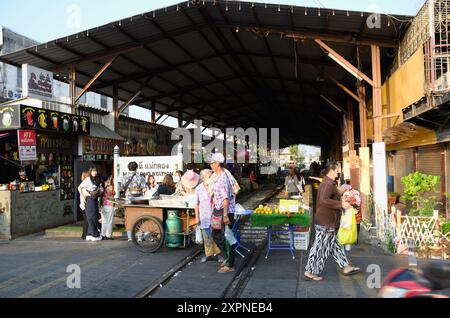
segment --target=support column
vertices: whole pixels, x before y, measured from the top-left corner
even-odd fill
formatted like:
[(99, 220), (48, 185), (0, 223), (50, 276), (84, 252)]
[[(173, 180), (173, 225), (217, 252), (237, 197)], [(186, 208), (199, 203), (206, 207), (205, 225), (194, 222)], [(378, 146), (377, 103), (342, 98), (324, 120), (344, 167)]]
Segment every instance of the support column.
[(151, 121), (152, 123), (156, 123), (156, 106), (155, 101), (152, 101), (151, 108)]
[(75, 106), (76, 92), (76, 70), (75, 66), (72, 66), (70, 70), (69, 77), (69, 92), (72, 109), (72, 112)]
[(353, 100), (350, 98), (348, 98), (347, 111), (347, 125), (348, 131), (349, 145), (350, 151), (355, 150), (354, 130), (354, 119), (353, 104)]
[(181, 111), (178, 111), (178, 127), (181, 128), (182, 128), (183, 124), (183, 120), (182, 113)]
[(373, 45), (371, 46), (372, 56), (372, 69), (374, 86), (373, 84), (373, 110), (374, 132), (373, 157), (373, 168), (374, 184), (373, 188), (374, 196), (375, 210), (376, 216), (387, 211), (387, 178), (386, 155), (385, 146), (382, 135), (382, 105), (381, 82), (380, 50), (379, 46)]
[(364, 219), (371, 219), (369, 206), (368, 206), (371, 189), (370, 182), (370, 150), (367, 144), (367, 132), (366, 109), (366, 99), (365, 82), (358, 82), (358, 94), (360, 99), (359, 106), (360, 128), (360, 142), (361, 144), (359, 150), (359, 171), (360, 175), (359, 180), (360, 190), (362, 198), (362, 211)]
[(120, 150), (119, 146), (115, 146), (114, 151), (114, 185), (115, 195), (115, 199), (119, 199), (120, 195), (119, 183), (120, 171)]
[(358, 93), (360, 100), (359, 106), (360, 128), (360, 137), (361, 147), (367, 147), (367, 134), (366, 113), (366, 104), (365, 99), (366, 97), (365, 86), (364, 82), (358, 82)]
[(113, 104), (114, 122), (114, 130), (117, 134), (119, 131), (119, 115), (118, 96), (118, 88), (117, 86), (113, 86)]

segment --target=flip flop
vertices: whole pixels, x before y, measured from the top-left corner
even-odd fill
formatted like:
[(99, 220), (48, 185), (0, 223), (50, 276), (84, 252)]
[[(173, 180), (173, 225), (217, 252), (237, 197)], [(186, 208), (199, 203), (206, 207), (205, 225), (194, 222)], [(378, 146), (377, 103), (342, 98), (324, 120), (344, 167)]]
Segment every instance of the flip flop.
[(323, 279), (324, 278), (315, 275), (314, 277), (306, 276), (308, 275), (303, 275), (303, 279), (307, 281), (313, 281), (317, 282), (318, 281), (322, 281)]
[(343, 272), (344, 277), (345, 276), (349, 276), (354, 275), (360, 273), (360, 268), (357, 267), (353, 267), (352, 270), (351, 270), (347, 273)]

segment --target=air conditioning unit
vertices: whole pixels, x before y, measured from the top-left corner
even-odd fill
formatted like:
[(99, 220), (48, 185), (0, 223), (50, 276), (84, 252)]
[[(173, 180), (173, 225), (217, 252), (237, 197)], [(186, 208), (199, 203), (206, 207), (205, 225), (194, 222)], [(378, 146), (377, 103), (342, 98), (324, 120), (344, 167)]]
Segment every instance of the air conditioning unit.
[(437, 79), (435, 80), (434, 85), (434, 90), (437, 91), (444, 91), (448, 90), (449, 86), (449, 72), (445, 73)]

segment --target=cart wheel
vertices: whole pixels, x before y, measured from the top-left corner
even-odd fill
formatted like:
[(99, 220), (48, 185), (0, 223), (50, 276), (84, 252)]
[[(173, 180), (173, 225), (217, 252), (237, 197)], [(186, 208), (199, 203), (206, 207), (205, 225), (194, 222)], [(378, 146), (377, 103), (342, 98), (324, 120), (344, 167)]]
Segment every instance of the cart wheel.
[(164, 242), (165, 235), (161, 221), (157, 218), (152, 216), (144, 216), (136, 221), (133, 227), (132, 234), (132, 238), (133, 242), (138, 249), (142, 252), (147, 253), (153, 253), (160, 249)]

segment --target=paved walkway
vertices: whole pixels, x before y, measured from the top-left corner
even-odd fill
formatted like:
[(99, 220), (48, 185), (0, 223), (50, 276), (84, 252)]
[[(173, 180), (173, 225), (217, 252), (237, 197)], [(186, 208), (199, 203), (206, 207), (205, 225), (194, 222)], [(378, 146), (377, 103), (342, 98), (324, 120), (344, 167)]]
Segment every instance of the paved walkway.
[(371, 264), (376, 264), (380, 266), (381, 272), (381, 282), (387, 273), (401, 264), (406, 266), (407, 262), (406, 258), (395, 257), (385, 253), (378, 248), (367, 245), (354, 247), (352, 251), (347, 254), (352, 263), (361, 268), (363, 272), (361, 274), (349, 277), (343, 276), (332, 258), (328, 260), (323, 273), (324, 281), (320, 282), (309, 282), (302, 279), (308, 256), (307, 252), (296, 251), (297, 255), (296, 261), (291, 259), (289, 251), (272, 251), (268, 260), (264, 259), (266, 254), (262, 253), (256, 265), (252, 277), (240, 297), (245, 298), (339, 298), (370, 298), (377, 297), (377, 290), (368, 288), (366, 282), (367, 278), (371, 273), (366, 273), (367, 267)]
[[(174, 250), (163, 249), (155, 254), (144, 254), (135, 249), (132, 244), (125, 241), (110, 241), (94, 243), (85, 242), (80, 239), (52, 238), (47, 239), (37, 235), (9, 242), (4, 241), (0, 242), (0, 298), (34, 297), (63, 298), (97, 298), (102, 297), (111, 298), (129, 298), (134, 296), (191, 252), (191, 250), (173, 249)], [(66, 271), (67, 265), (76, 264), (81, 267), (81, 289), (71, 289), (67, 288), (66, 282), (69, 275)]]

